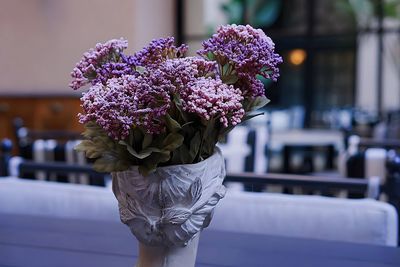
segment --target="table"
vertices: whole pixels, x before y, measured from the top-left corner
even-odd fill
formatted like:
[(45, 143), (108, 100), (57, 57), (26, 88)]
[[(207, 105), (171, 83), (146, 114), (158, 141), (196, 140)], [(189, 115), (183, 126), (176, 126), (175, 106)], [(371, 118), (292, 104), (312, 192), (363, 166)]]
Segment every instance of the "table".
[[(133, 267), (137, 253), (137, 244), (127, 227), (117, 222), (107, 222), (20, 215), (0, 214), (0, 267), (67, 267), (71, 266), (122, 267), (126, 266)], [(400, 249), (380, 246), (354, 244), (341, 242), (323, 241), (262, 235), (242, 234), (229, 232), (205, 230), (201, 235), (196, 267), (256, 267), (290, 267), (312, 267), (316, 266), (333, 267), (389, 267), (400, 266)]]
[[(337, 130), (311, 129), (295, 129), (291, 130), (278, 132), (272, 132), (270, 140), (270, 151), (283, 151), (283, 161), (281, 171), (285, 173), (307, 173), (314, 172), (314, 155), (315, 149), (319, 150), (323, 149), (325, 157), (325, 163), (324, 170), (330, 170), (334, 169), (334, 163), (335, 151), (343, 151), (344, 147), (344, 140), (343, 133)], [(301, 170), (293, 170), (290, 166), (290, 162), (294, 152), (299, 150), (306, 155)]]
[(271, 142), (270, 146), (272, 150), (278, 150), (285, 145), (301, 145), (318, 146), (333, 145), (340, 152), (344, 147), (344, 141), (343, 132), (336, 130), (312, 129), (293, 129), (293, 130), (271, 133)]

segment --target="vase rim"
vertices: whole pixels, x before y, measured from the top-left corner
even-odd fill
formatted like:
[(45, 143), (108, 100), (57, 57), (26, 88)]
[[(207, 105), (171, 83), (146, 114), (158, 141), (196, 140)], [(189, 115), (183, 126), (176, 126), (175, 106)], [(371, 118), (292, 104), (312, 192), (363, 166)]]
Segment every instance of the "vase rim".
[[(218, 157), (221, 157), (222, 159), (222, 153), (219, 147), (217, 145), (214, 150), (214, 153), (209, 157), (203, 160), (196, 163), (184, 164), (178, 164), (165, 166), (157, 167), (156, 170), (165, 170), (170, 168), (183, 167), (191, 167), (193, 166), (205, 164), (205, 162), (209, 161)], [(126, 171), (134, 171), (133, 170), (137, 171), (139, 167), (139, 165), (132, 165)], [(125, 172), (125, 171), (121, 171), (121, 172)], [(114, 172), (117, 173), (119, 172)]]

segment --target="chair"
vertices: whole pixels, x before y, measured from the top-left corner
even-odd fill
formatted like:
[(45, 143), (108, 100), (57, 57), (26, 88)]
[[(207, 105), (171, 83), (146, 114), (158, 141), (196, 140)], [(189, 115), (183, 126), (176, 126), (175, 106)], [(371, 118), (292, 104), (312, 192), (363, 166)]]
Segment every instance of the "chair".
[(12, 141), (8, 139), (2, 139), (0, 145), (0, 176), (4, 176), (3, 177), (8, 175), (8, 163), (11, 157), (12, 145)]
[[(87, 165), (87, 160), (83, 153), (75, 151), (74, 148), (79, 142), (82, 137), (78, 132), (54, 130), (39, 131), (26, 128), (22, 120), (17, 117), (14, 121), (14, 125), (18, 151), (19, 156), (26, 160), (32, 160), (39, 163), (58, 162), (62, 162), (70, 164), (83, 165)], [(86, 184), (92, 184), (93, 181), (85, 174), (69, 174), (65, 176), (56, 175), (54, 174), (47, 176), (45, 172), (39, 170), (24, 176), (27, 178), (32, 178), (40, 180), (47, 180)], [(95, 185), (99, 185), (96, 182)]]
[[(268, 169), (268, 155), (267, 157), (268, 149), (269, 137), (268, 122), (259, 118), (257, 121), (247, 125), (235, 127), (227, 136), (225, 142), (221, 142), (217, 145), (220, 148), (225, 159), (226, 169), (229, 172), (242, 172), (265, 173)], [(238, 184), (228, 184), (231, 187), (242, 189), (242, 185)], [(256, 188), (244, 188), (248, 190), (262, 191), (262, 187)]]
[[(55, 181), (54, 177), (69, 177), (80, 178), (81, 182), (84, 178), (87, 182), (83, 184), (87, 184), (101, 186), (106, 186), (111, 179), (110, 174), (96, 172), (91, 165), (87, 164), (71, 164), (63, 162), (38, 162), (24, 159), (20, 157), (12, 157), (9, 161), (8, 167), (10, 176), (15, 177), (24, 178), (29, 177), (33, 174), (41, 178), (37, 180), (48, 181)], [(69, 180), (70, 183), (76, 183), (76, 180)]]
[(397, 246), (397, 232), (398, 226), (397, 213), (393, 206), (370, 199), (360, 199), (356, 200), (331, 198), (318, 196), (299, 196), (265, 193), (239, 192), (228, 191), (224, 199), (222, 199), (216, 209), (210, 225), (210, 229), (259, 234), (263, 234), (342, 241), (370, 244), (392, 246)]
[(226, 169), (232, 171), (237, 172), (241, 172), (245, 171), (249, 172), (254, 171), (255, 141), (255, 132), (248, 127), (244, 126), (236, 126), (226, 137), (225, 142), (220, 142), (218, 145), (222, 152), (224, 156), (226, 165)]
[(368, 178), (373, 176), (377, 176), (381, 177), (381, 181), (384, 185), (387, 181), (387, 174), (386, 163), (391, 152), (399, 151), (400, 147), (400, 140), (380, 140), (365, 138), (361, 138), (354, 135), (349, 137), (349, 145), (345, 154), (341, 155), (343, 174), (349, 177), (358, 178)]
[(110, 189), (111, 188), (97, 187), (85, 185), (70, 184), (42, 181), (13, 178), (0, 179), (0, 212), (3, 213), (33, 215), (67, 218), (87, 219), (109, 221), (119, 221), (118, 204)]

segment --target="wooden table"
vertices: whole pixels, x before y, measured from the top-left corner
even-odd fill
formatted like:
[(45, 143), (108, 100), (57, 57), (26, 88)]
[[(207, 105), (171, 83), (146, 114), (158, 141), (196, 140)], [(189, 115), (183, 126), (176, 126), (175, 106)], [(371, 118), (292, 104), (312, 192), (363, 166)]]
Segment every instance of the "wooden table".
[[(0, 214), (0, 266), (15, 267), (90, 267), (114, 267), (133, 266), (137, 255), (137, 243), (126, 226), (116, 222), (107, 222), (20, 215)], [(205, 230), (201, 235), (196, 267), (203, 267), (251, 267), (255, 266), (278, 267), (312, 267), (316, 266), (331, 267), (391, 267), (400, 266), (400, 249), (380, 246), (354, 244), (350, 243), (257, 235)]]

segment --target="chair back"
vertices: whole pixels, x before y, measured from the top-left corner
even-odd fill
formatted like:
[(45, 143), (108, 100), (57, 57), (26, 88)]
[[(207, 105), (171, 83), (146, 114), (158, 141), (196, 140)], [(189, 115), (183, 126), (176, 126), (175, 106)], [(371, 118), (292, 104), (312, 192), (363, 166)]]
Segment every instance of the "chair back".
[[(31, 160), (38, 163), (63, 162), (68, 164), (85, 165), (88, 163), (84, 153), (75, 151), (74, 148), (80, 141), (82, 137), (80, 133), (68, 131), (53, 130), (39, 131), (30, 129), (26, 127), (21, 119), (17, 118), (14, 121), (15, 134), (17, 142), (18, 152), (18, 156), (22, 157), (25, 160)], [(59, 181), (72, 183), (91, 184), (91, 178), (86, 174), (81, 174), (71, 173), (66, 176), (62, 176), (54, 174), (47, 175), (45, 171), (38, 170), (33, 173), (28, 174), (27, 178), (31, 178), (41, 180)], [(97, 180), (95, 185), (98, 185)]]
[(61, 183), (13, 178), (0, 179), (0, 213), (21, 214), (66, 218), (89, 219), (94, 220), (115, 221), (119, 221), (118, 204), (110, 188), (82, 185)]
[(239, 192), (228, 191), (224, 199), (222, 199), (216, 209), (210, 228), (221, 230), (259, 234), (263, 234), (342, 241), (391, 246), (397, 246), (397, 213), (394, 207), (389, 204), (370, 199), (341, 199), (317, 196), (300, 196), (265, 193)]

